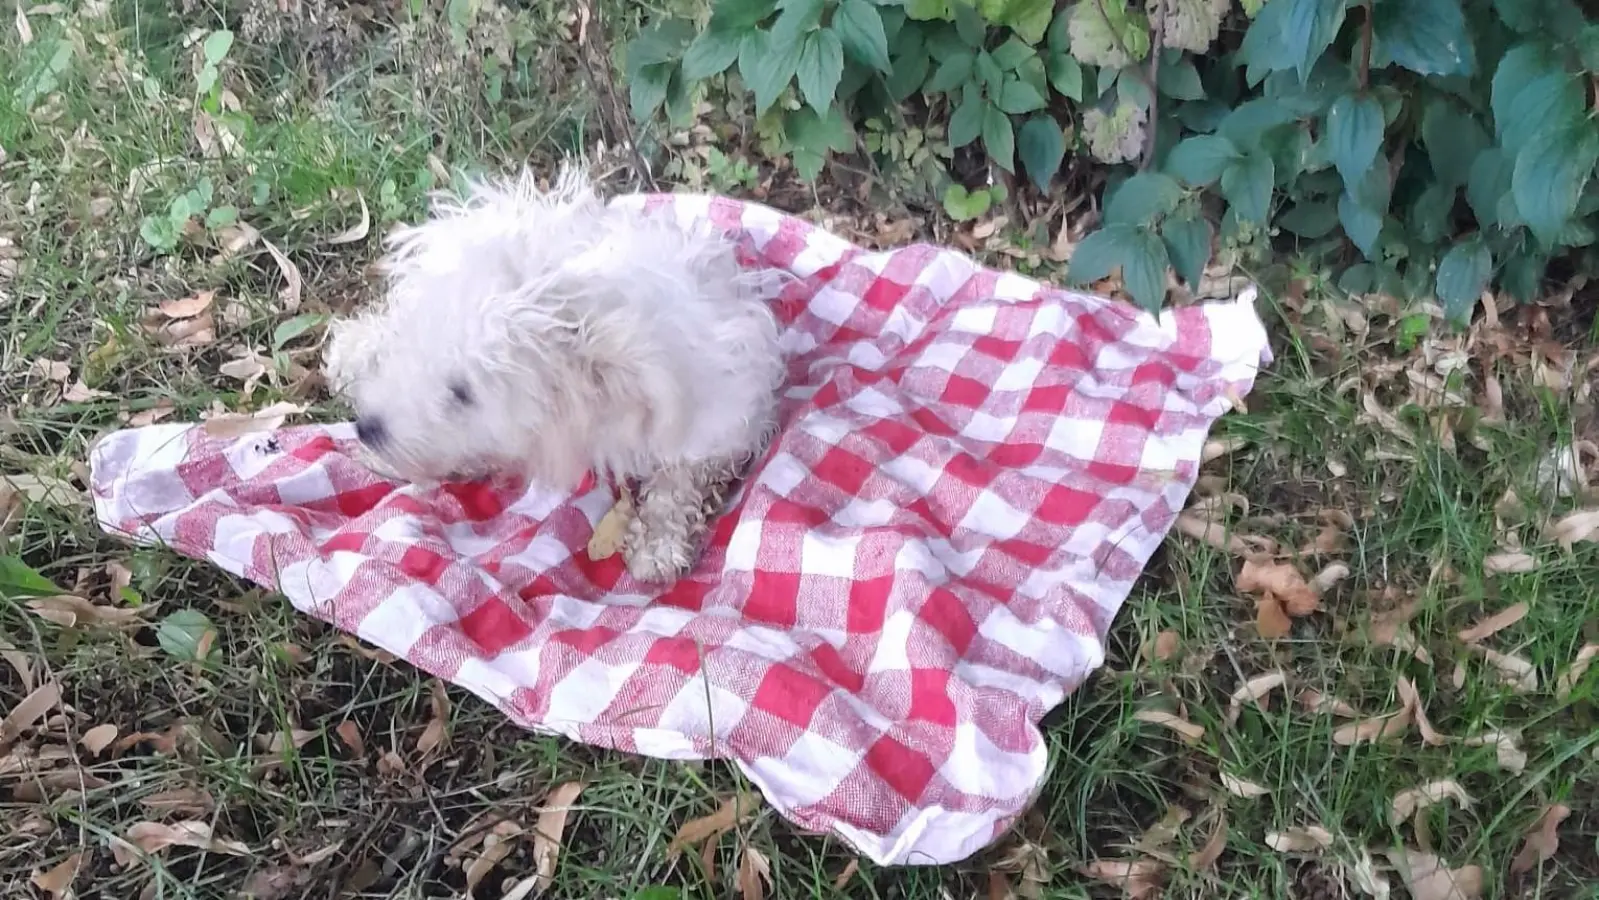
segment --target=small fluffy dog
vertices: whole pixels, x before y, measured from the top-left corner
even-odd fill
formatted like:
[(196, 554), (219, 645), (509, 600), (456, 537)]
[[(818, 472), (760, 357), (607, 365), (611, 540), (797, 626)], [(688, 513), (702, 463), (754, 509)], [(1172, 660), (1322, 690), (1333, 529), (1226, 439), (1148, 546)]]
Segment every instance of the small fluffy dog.
[(513, 472), (559, 490), (574, 490), (589, 472), (614, 483), (639, 485), (622, 552), (630, 573), (642, 581), (673, 581), (693, 567), (711, 518), (747, 462), (762, 452), (775, 427), (777, 399), (785, 369), (770, 301), (782, 287), (783, 276), (772, 270), (746, 270), (737, 263), (733, 241), (710, 226), (686, 228), (668, 217), (608, 206), (578, 167), (567, 165), (549, 191), (540, 191), (532, 175), (475, 183), (464, 198), (437, 196), (427, 222), (395, 232), (383, 263), (386, 293), (372, 310), (332, 324), (326, 363), (330, 383), (353, 404), (362, 443), (399, 477), (425, 483)]

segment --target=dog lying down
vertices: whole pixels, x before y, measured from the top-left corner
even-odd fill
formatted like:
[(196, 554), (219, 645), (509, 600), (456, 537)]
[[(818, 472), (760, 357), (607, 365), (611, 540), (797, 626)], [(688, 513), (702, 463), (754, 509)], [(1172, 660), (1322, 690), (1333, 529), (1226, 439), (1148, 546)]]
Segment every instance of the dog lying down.
[(653, 583), (676, 580), (690, 569), (724, 496), (774, 433), (784, 366), (771, 304), (788, 275), (740, 267), (732, 241), (709, 225), (689, 230), (660, 216), (607, 206), (578, 167), (567, 166), (547, 192), (530, 175), (476, 183), (464, 198), (437, 196), (427, 222), (395, 232), (382, 263), (385, 293), (370, 310), (333, 324), (327, 354), (328, 380), (354, 406), (359, 439), (378, 461), (402, 479), (425, 484), (508, 472), (560, 489), (576, 489), (587, 474), (639, 489), (620, 548), (632, 576)]

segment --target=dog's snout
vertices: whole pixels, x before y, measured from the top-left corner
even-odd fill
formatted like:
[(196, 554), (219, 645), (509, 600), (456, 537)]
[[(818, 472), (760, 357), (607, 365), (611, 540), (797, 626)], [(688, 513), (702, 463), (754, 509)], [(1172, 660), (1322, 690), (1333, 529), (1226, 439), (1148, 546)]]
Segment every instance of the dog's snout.
[(374, 417), (358, 417), (355, 424), (357, 435), (362, 442), (370, 447), (377, 448), (386, 442), (388, 437), (387, 430), (381, 420)]

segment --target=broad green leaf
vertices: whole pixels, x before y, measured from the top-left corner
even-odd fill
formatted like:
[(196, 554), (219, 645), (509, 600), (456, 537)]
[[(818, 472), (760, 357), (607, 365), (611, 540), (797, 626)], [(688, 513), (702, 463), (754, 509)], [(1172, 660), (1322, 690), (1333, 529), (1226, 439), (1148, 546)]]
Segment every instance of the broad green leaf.
[(1345, 233), (1368, 260), (1376, 260), (1377, 241), (1381, 231), (1383, 220), (1382, 214), (1364, 207), (1347, 193), (1340, 195), (1338, 203), (1338, 214)]
[(988, 51), (977, 51), (974, 62), (974, 70), (976, 77), (986, 85), (991, 92), (997, 91), (1004, 81), (1004, 72)]
[(1226, 167), (1221, 176), (1221, 192), (1241, 220), (1265, 225), (1269, 214), (1270, 204), (1275, 178), (1275, 169), (1271, 157), (1262, 152), (1253, 152), (1234, 161)]
[(631, 111), (636, 120), (642, 122), (648, 121), (665, 100), (674, 67), (672, 63), (662, 63), (644, 67), (632, 75), (629, 86)]
[(1539, 32), (1557, 35), (1570, 35), (1580, 31), (1591, 14), (1585, 14), (1575, 0), (1493, 0), (1493, 5), (1503, 23), (1518, 32), (1525, 33)]
[(1580, 64), (1584, 70), (1591, 74), (1599, 73), (1599, 22), (1591, 22), (1582, 27), (1578, 33), (1576, 43)]
[(1308, 78), (1311, 68), (1331, 44), (1343, 23), (1346, 6), (1345, 0), (1277, 0), (1287, 6), (1282, 26), (1288, 54), (1299, 75), (1302, 82)]
[(1561, 129), (1574, 124), (1586, 115), (1583, 87), (1578, 79), (1563, 71), (1537, 77), (1518, 94), (1507, 113), (1499, 142), (1507, 154), (1515, 156), (1538, 135)]
[(978, 9), (987, 21), (1011, 28), (1029, 44), (1035, 44), (1043, 39), (1050, 23), (1054, 0), (978, 0)]
[(1081, 102), (1083, 98), (1083, 79), (1081, 67), (1073, 57), (1064, 53), (1052, 53), (1048, 61), (1048, 71), (1049, 83), (1058, 93), (1076, 102)]
[(824, 29), (808, 33), (798, 60), (796, 76), (800, 90), (809, 104), (820, 113), (832, 105), (843, 71), (843, 48), (839, 36), (832, 30)]
[(1107, 201), (1104, 213), (1105, 224), (1146, 224), (1173, 211), (1182, 196), (1182, 189), (1174, 179), (1167, 175), (1155, 172), (1144, 172), (1132, 176), (1115, 189)]
[(1258, 98), (1244, 102), (1227, 114), (1218, 127), (1218, 134), (1229, 139), (1242, 151), (1258, 147), (1264, 135), (1276, 128), (1288, 125), (1296, 121), (1298, 116), (1285, 106), (1270, 98)]
[(1539, 298), (1543, 288), (1543, 278), (1548, 266), (1549, 258), (1530, 248), (1523, 247), (1514, 252), (1506, 259), (1500, 282), (1503, 288), (1520, 302), (1529, 303)]
[(1469, 320), (1470, 312), (1486, 288), (1493, 269), (1493, 260), (1489, 248), (1479, 234), (1456, 243), (1439, 263), (1436, 275), (1436, 295), (1450, 320), (1462, 324)]
[(204, 662), (215, 649), (215, 630), (209, 618), (197, 610), (183, 609), (172, 613), (163, 619), (156, 628), (156, 638), (159, 646), (175, 659), (185, 662)]
[(997, 106), (1007, 114), (1024, 114), (1042, 109), (1046, 104), (1045, 98), (1031, 85), (1021, 80), (1011, 79), (1004, 83), (996, 100)]
[(951, 92), (963, 87), (972, 80), (974, 57), (968, 50), (950, 57), (942, 62), (926, 85), (926, 91), (934, 93)]
[(667, 19), (642, 30), (634, 40), (628, 44), (626, 58), (628, 71), (632, 73), (646, 67), (669, 62), (677, 62), (693, 36), (692, 26), (689, 22), (678, 19)]
[(1033, 48), (1016, 36), (1013, 36), (991, 52), (991, 56), (1004, 72), (1015, 72), (1026, 62), (1037, 57), (1037, 53)]
[(1197, 288), (1210, 257), (1213, 231), (1209, 223), (1199, 216), (1168, 217), (1162, 224), (1161, 231), (1171, 263), (1179, 278), (1193, 288)]
[(11, 556), (0, 556), (0, 598), (15, 599), (50, 596), (62, 593), (61, 589), (19, 558)]
[(1288, 3), (1269, 3), (1248, 27), (1238, 53), (1238, 60), (1246, 67), (1246, 79), (1250, 86), (1256, 86), (1271, 72), (1296, 68), (1297, 61), (1287, 36), (1289, 18), (1296, 8)]
[(1327, 235), (1338, 225), (1338, 213), (1335, 203), (1329, 200), (1316, 200), (1300, 202), (1277, 217), (1275, 221), (1277, 225), (1291, 233), (1308, 240), (1318, 239)]
[(1070, 55), (1070, 30), (1071, 8), (1069, 5), (1061, 8), (1054, 16), (1046, 33), (1045, 42), (1050, 55)]
[(1327, 138), (1333, 163), (1347, 184), (1358, 184), (1377, 158), (1383, 140), (1384, 120), (1381, 105), (1373, 98), (1347, 94), (1335, 101), (1327, 114)]
[(1171, 174), (1193, 187), (1205, 187), (1215, 182), (1229, 166), (1241, 156), (1238, 147), (1228, 138), (1217, 135), (1196, 135), (1183, 140), (1176, 145), (1167, 156), (1164, 168)]
[(950, 20), (954, 14), (953, 7), (955, 0), (905, 0), (904, 7), (908, 18), (919, 21), (941, 20), (946, 21)]
[(716, 0), (709, 27), (724, 29), (737, 33), (741, 37), (745, 33), (753, 29), (777, 8), (776, 0)]
[(1053, 117), (1042, 113), (1029, 119), (1022, 126), (1017, 135), (1017, 148), (1019, 159), (1034, 183), (1043, 193), (1048, 191), (1050, 181), (1058, 171), (1064, 156), (1065, 146), (1063, 130)]
[(1166, 245), (1152, 230), (1142, 227), (1134, 229), (1135, 233), (1125, 253), (1122, 272), (1124, 285), (1137, 304), (1149, 312), (1157, 313), (1164, 304), (1167, 282), (1166, 277), (1169, 261)]
[(1530, 140), (1516, 157), (1512, 177), (1512, 192), (1517, 210), (1529, 229), (1546, 246), (1554, 245), (1576, 211), (1580, 197), (1599, 157), (1599, 130), (1592, 121), (1585, 118), (1567, 127), (1542, 131)]
[(1473, 162), (1490, 143), (1488, 134), (1472, 115), (1462, 110), (1450, 100), (1440, 98), (1428, 103), (1423, 115), (1422, 139), (1435, 174), (1439, 181), (1452, 187), (1460, 187), (1468, 182)]
[(952, 184), (946, 190), (942, 199), (942, 203), (947, 214), (956, 221), (968, 221), (979, 217), (988, 211), (993, 199), (990, 191), (985, 189), (970, 192), (961, 184)]
[(1011, 120), (1003, 110), (992, 104), (985, 107), (982, 128), (982, 135), (986, 151), (990, 159), (1006, 171), (1014, 174), (1015, 144), (1015, 137)]
[(1184, 57), (1171, 64), (1162, 64), (1157, 75), (1157, 88), (1162, 95), (1181, 101), (1190, 101), (1204, 99), (1206, 95), (1200, 76), (1192, 60)]
[(1442, 182), (1435, 181), (1427, 186), (1414, 200), (1408, 224), (1411, 237), (1424, 244), (1432, 244), (1443, 240), (1451, 234), (1451, 216), (1457, 195), (1457, 189)]
[(822, 171), (831, 151), (845, 151), (854, 147), (854, 136), (847, 121), (836, 106), (829, 108), (825, 114), (818, 114), (812, 107), (806, 106), (785, 115), (784, 129), (792, 145), (792, 155), (796, 171), (808, 183), (813, 183)]
[(887, 87), (895, 102), (902, 102), (921, 89), (924, 83), (928, 81), (928, 76), (931, 66), (931, 58), (919, 43), (915, 46), (908, 48), (894, 59), (893, 70), (887, 82)]
[(960, 148), (969, 144), (981, 135), (984, 122), (984, 114), (987, 104), (974, 84), (968, 83), (963, 94), (963, 98), (951, 117), (948, 132), (949, 141), (952, 148)]
[(756, 113), (760, 114), (771, 108), (787, 87), (798, 68), (801, 48), (798, 44), (782, 44), (773, 40), (770, 32), (753, 32), (745, 37), (741, 45), (739, 60), (740, 73), (746, 86), (755, 96)]
[(1150, 109), (1154, 101), (1154, 95), (1145, 80), (1145, 76), (1140, 67), (1136, 65), (1129, 65), (1119, 71), (1116, 81), (1117, 98), (1131, 103), (1144, 110)]
[(961, 39), (970, 47), (981, 48), (984, 44), (987, 33), (987, 26), (982, 17), (970, 0), (952, 0), (952, 8), (957, 31)]
[(279, 324), (273, 331), (271, 347), (275, 351), (280, 350), (291, 341), (325, 322), (327, 318), (326, 314), (312, 313), (304, 313), (289, 319)]
[(1344, 191), (1363, 207), (1379, 214), (1386, 214), (1390, 206), (1392, 189), (1392, 180), (1389, 168), (1385, 165), (1375, 165), (1368, 168), (1363, 178), (1354, 184), (1344, 182)]
[(1489, 147), (1478, 154), (1471, 167), (1466, 186), (1466, 196), (1476, 218), (1482, 226), (1502, 225), (1497, 217), (1501, 201), (1510, 196), (1514, 162), (1497, 147)]
[(682, 62), (682, 73), (685, 78), (697, 81), (719, 74), (737, 61), (745, 32), (735, 32), (731, 29), (711, 28), (700, 33), (690, 45), (684, 55)]
[[(1502, 142), (1506, 140), (1509, 126), (1517, 118), (1516, 109), (1522, 103), (1521, 97), (1535, 81), (1565, 74), (1560, 64), (1542, 45), (1526, 43), (1509, 49), (1500, 60), (1491, 81), (1490, 106), (1493, 114), (1496, 137)], [(1512, 135), (1511, 138), (1524, 138), (1526, 135)]]
[(887, 37), (879, 9), (866, 0), (842, 0), (834, 13), (831, 28), (838, 36), (846, 53), (854, 60), (884, 73), (893, 71), (889, 56)]
[(1476, 67), (1473, 36), (1468, 29), (1460, 0), (1400, 0), (1400, 2), (1379, 2), (1374, 4), (1372, 60), (1373, 68), (1396, 64), (1422, 75), (1473, 75)]
[(1090, 234), (1073, 250), (1065, 277), (1068, 284), (1079, 286), (1103, 279), (1122, 266), (1130, 248), (1139, 238), (1139, 227), (1131, 225), (1110, 225), (1099, 229)]

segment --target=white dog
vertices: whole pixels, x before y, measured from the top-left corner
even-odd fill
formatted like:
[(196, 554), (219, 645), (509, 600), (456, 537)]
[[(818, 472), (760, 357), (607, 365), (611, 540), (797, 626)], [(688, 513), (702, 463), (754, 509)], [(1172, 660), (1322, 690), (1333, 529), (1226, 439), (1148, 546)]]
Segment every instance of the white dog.
[(741, 268), (731, 240), (712, 227), (686, 228), (668, 217), (608, 206), (577, 167), (566, 167), (549, 192), (540, 191), (532, 176), (475, 184), (464, 200), (438, 196), (428, 222), (396, 231), (382, 265), (389, 284), (377, 307), (332, 326), (327, 358), (329, 382), (352, 402), (362, 443), (399, 476), (422, 483), (514, 471), (556, 489), (573, 490), (588, 472), (617, 483), (638, 482), (639, 493), (622, 551), (630, 572), (641, 581), (669, 581), (686, 574), (696, 560), (709, 522), (746, 463), (763, 450), (775, 427), (777, 398), (785, 369), (770, 301), (784, 281), (779, 272)]

